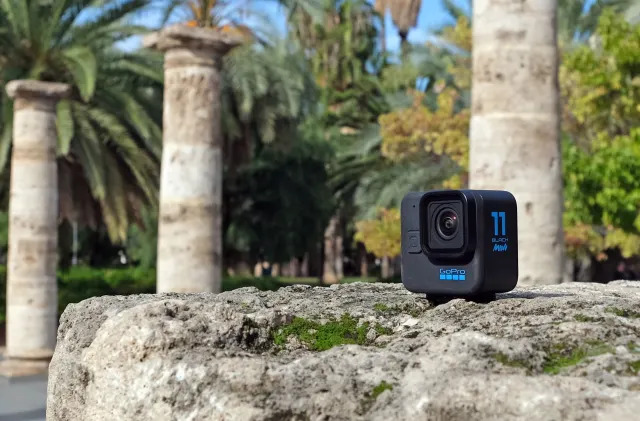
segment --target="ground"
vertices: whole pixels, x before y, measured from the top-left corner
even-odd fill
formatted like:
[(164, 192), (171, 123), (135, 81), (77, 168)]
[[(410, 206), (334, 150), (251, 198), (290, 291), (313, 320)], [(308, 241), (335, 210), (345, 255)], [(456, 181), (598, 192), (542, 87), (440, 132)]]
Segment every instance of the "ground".
[[(11, 378), (0, 376), (0, 421), (45, 421), (45, 408), (47, 388), (47, 375), (34, 376)], [(4, 350), (0, 346), (0, 360), (2, 360), (2, 355)]]

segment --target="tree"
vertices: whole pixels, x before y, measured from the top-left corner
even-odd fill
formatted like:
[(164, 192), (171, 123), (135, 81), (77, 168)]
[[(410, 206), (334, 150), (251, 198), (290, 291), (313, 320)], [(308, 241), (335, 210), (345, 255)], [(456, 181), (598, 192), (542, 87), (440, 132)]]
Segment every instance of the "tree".
[[(320, 89), (322, 112), (316, 123), (327, 141), (336, 148), (350, 139), (359, 136), (387, 107), (378, 79), (383, 61), (376, 42), (377, 33), (377, 15), (370, 4), (365, 0), (331, 1), (325, 3), (324, 13), (320, 21), (314, 24), (311, 16), (301, 11), (293, 16), (291, 26), (291, 35), (299, 44), (311, 62), (314, 75)], [(351, 197), (345, 196), (335, 191), (335, 213), (325, 232), (325, 270), (322, 275), (326, 283), (337, 282), (342, 276), (342, 261), (344, 230), (344, 221), (349, 219)], [(329, 174), (339, 171), (337, 162), (332, 160), (329, 164)]]
[(599, 18), (605, 9), (608, 9), (623, 13), (628, 12), (631, 19), (640, 9), (634, 7), (634, 3), (639, 4), (636, 0), (598, 0), (594, 1), (584, 0), (563, 0), (558, 3), (557, 21), (558, 27), (558, 44), (560, 49), (569, 49), (575, 46), (586, 43), (593, 34), (597, 27)]
[(421, 0), (376, 0), (375, 5), (376, 12), (377, 10), (383, 17), (387, 10), (391, 12), (392, 19), (395, 26), (397, 27), (403, 48), (406, 46), (408, 34), (410, 30), (417, 25), (417, 20), (420, 10), (421, 4)]
[[(148, 5), (146, 0), (124, 0), (97, 10), (90, 19), (79, 19), (81, 13), (94, 4), (92, 0), (54, 0), (47, 2), (28, 0), (24, 1), (2, 1), (0, 8), (0, 85), (17, 78), (27, 78), (68, 83), (73, 86), (73, 96), (59, 103), (57, 111), (59, 187), (61, 217), (94, 226), (105, 222), (112, 240), (124, 241), (129, 223), (137, 219), (139, 208), (155, 202), (157, 195), (158, 165), (161, 147), (159, 94), (162, 78), (159, 57), (145, 52), (121, 52), (115, 43), (144, 30), (126, 23), (127, 17)], [(13, 106), (7, 95), (0, 95), (0, 168), (5, 168), (11, 145)]]
[(379, 209), (378, 214), (375, 219), (361, 221), (356, 224), (357, 230), (355, 239), (364, 243), (366, 248), (377, 257), (382, 259), (382, 271), (381, 276), (385, 279), (390, 277), (389, 264), (389, 259), (398, 256), (401, 250), (400, 237), (401, 239), (400, 212), (396, 207), (391, 209)]
[(636, 83), (640, 48), (640, 27), (629, 24), (622, 17), (609, 11), (602, 15), (595, 35), (600, 41), (594, 49), (586, 44), (564, 55), (560, 75), (561, 89), (565, 100), (563, 106), (563, 125), (565, 136), (563, 151), (565, 191), (565, 209), (564, 219), (569, 252), (575, 257), (586, 256), (604, 260), (610, 254), (620, 251), (623, 258), (639, 253), (640, 221), (637, 216), (640, 208), (640, 188), (637, 175), (640, 158), (640, 133), (637, 129), (640, 125), (640, 86)]
[(558, 283), (562, 281), (564, 269), (563, 252), (561, 154), (560, 156), (557, 73), (556, 18), (557, 2), (553, 0), (523, 2), (508, 8), (499, 3), (475, 2), (473, 10), (473, 74), (472, 115), (470, 133), (470, 182), (473, 189), (503, 189), (512, 192), (518, 201), (519, 249), (520, 281), (524, 283)]
[[(241, 5), (231, 0), (170, 0), (166, 2), (161, 0), (164, 10), (163, 24), (166, 24), (169, 20), (176, 19), (191, 26), (210, 28), (221, 28), (248, 37), (259, 36), (259, 28), (249, 28), (245, 22), (248, 15), (256, 16), (256, 12), (248, 7), (250, 4), (258, 2), (246, 1)], [(317, 16), (321, 7), (321, 0), (273, 0), (289, 9), (290, 15), (301, 10), (311, 16)]]

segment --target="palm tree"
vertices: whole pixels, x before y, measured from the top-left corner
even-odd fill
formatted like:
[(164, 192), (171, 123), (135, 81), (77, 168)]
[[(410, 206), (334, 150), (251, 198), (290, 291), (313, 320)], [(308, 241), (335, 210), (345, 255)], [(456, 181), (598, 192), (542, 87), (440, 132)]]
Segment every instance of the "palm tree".
[(417, 20), (421, 6), (421, 0), (376, 0), (375, 8), (383, 17), (387, 10), (390, 11), (394, 25), (397, 27), (403, 48), (406, 46), (408, 34), (410, 30), (417, 25)]
[[(320, 88), (324, 112), (319, 123), (324, 126), (326, 139), (338, 144), (347, 138), (356, 135), (376, 119), (387, 107), (382, 94), (377, 75), (380, 65), (378, 50), (376, 44), (377, 31), (376, 26), (376, 15), (371, 4), (364, 0), (355, 0), (345, 1), (329, 0), (325, 2), (322, 19), (314, 24), (312, 17), (302, 11), (293, 15), (291, 34), (310, 59), (314, 75)], [(342, 276), (343, 222), (344, 205), (338, 195), (336, 210), (325, 232), (323, 280), (327, 283), (336, 283)]]
[(473, 7), (473, 70), (472, 115), (470, 133), (470, 179), (472, 189), (503, 189), (512, 191), (518, 202), (519, 250), (520, 280), (526, 283), (560, 283), (563, 277), (562, 182), (559, 139), (559, 101), (557, 76), (558, 58), (556, 39), (556, 20), (557, 2), (553, 0), (536, 1), (536, 7), (522, 8), (518, 7), (506, 8), (497, 3), (483, 2)]
[[(172, 0), (168, 2), (161, 0), (161, 4), (164, 9), (163, 24), (173, 20), (184, 22), (191, 26), (210, 28), (227, 28), (247, 36), (257, 35), (262, 28), (250, 27), (246, 24), (247, 17), (252, 17), (269, 25), (262, 16), (249, 6), (254, 2), (250, 0), (245, 1), (240, 4), (231, 0)], [(287, 8), (291, 16), (298, 11), (303, 11), (309, 15), (317, 17), (321, 9), (322, 0), (272, 0)]]
[[(73, 88), (72, 97), (60, 102), (57, 108), (59, 187), (61, 217), (94, 226), (104, 222), (113, 241), (124, 241), (129, 223), (138, 219), (140, 207), (156, 202), (161, 144), (161, 57), (147, 52), (124, 52), (115, 47), (118, 42), (145, 29), (125, 23), (129, 16), (147, 6), (148, 0), (123, 0), (101, 9), (88, 21), (79, 17), (84, 10), (97, 3), (93, 0), (55, 0), (48, 2), (35, 0), (21, 1), (16, 0), (0, 2), (0, 85), (14, 79), (32, 79), (69, 83)], [(5, 168), (11, 145), (13, 106), (9, 98), (4, 94), (0, 99), (0, 169)]]
[(100, 221), (105, 222), (112, 240), (124, 240), (129, 221), (135, 219), (140, 207), (155, 200), (160, 147), (156, 92), (162, 80), (157, 68), (159, 61), (152, 55), (123, 53), (116, 48), (115, 43), (141, 30), (122, 21), (147, 3), (143, 0), (126, 0), (97, 11), (91, 19), (81, 22), (80, 14), (97, 2), (89, 0), (8, 0), (0, 3), (0, 85), (9, 94), (0, 96), (0, 168), (6, 167), (7, 156), (12, 148), (8, 290), (8, 356), (18, 359), (45, 359), (51, 356), (54, 347), (57, 315), (56, 277), (57, 215), (95, 225)]

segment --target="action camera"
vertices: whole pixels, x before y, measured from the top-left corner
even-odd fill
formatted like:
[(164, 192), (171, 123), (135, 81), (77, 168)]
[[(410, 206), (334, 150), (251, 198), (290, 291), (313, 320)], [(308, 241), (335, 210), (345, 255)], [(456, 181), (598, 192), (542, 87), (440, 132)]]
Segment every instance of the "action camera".
[(412, 292), (425, 293), (431, 299), (458, 297), (479, 297), (491, 299), (496, 293), (510, 291), (517, 285), (518, 271), (517, 205), (513, 194), (504, 191), (468, 190), (445, 190), (447, 191), (409, 192), (403, 199), (401, 207), (401, 222), (402, 236), (401, 265), (402, 281), (405, 287)]

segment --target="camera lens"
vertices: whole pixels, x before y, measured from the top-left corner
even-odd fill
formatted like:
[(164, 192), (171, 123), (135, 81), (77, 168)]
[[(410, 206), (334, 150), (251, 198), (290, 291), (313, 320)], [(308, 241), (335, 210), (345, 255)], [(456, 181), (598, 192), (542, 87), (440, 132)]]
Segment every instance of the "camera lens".
[(441, 211), (440, 211), (436, 218), (436, 226), (438, 234), (444, 239), (447, 240), (452, 239), (455, 235), (458, 229), (458, 215), (452, 208), (447, 208)]

